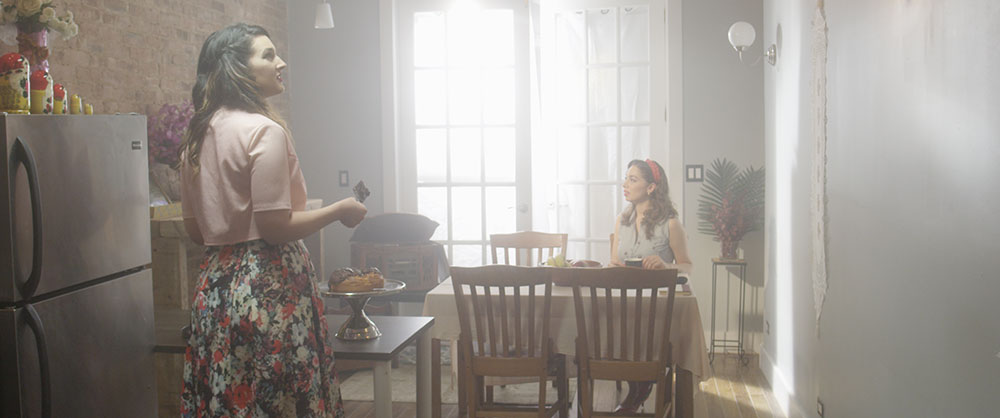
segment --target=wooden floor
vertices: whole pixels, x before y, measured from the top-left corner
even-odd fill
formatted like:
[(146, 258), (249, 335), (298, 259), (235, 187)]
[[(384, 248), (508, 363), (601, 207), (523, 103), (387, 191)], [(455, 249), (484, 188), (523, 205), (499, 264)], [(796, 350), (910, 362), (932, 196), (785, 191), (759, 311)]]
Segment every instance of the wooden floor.
[[(784, 418), (769, 387), (770, 387), (757, 365), (756, 357), (751, 357), (749, 366), (741, 366), (736, 356), (728, 356), (718, 355), (712, 367), (713, 376), (701, 383), (701, 396), (705, 403), (709, 418)], [(374, 417), (374, 402), (348, 401), (344, 403), (347, 418), (361, 418)], [(398, 403), (393, 404), (393, 417), (404, 418), (416, 417), (415, 403)], [(458, 418), (457, 404), (443, 404), (442, 409), (442, 418)], [(615, 401), (610, 399), (598, 399), (600, 409), (611, 409), (614, 405), (604, 405)]]

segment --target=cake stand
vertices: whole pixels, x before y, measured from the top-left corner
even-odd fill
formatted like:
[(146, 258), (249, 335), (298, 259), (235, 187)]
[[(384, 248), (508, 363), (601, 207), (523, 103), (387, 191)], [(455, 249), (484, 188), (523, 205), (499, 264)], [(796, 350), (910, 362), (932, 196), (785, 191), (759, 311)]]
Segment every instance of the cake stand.
[(364, 312), (365, 307), (371, 297), (384, 296), (399, 293), (406, 287), (405, 283), (397, 280), (385, 279), (384, 287), (362, 292), (336, 292), (321, 288), (321, 295), (329, 297), (343, 297), (352, 308), (351, 316), (340, 327), (336, 335), (340, 339), (352, 341), (367, 340), (378, 338), (381, 334), (378, 328)]

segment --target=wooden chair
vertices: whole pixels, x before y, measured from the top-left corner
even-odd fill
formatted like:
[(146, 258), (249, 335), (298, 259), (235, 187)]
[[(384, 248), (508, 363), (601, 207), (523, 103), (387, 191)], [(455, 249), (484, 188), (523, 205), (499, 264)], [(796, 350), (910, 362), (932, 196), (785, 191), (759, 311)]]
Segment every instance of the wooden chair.
[[(573, 288), (577, 327), (576, 358), (579, 366), (578, 383), (581, 414), (584, 418), (622, 416), (611, 412), (594, 412), (594, 380), (655, 382), (655, 412), (651, 414), (639, 414), (634, 416), (672, 417), (674, 368), (669, 340), (677, 273), (675, 269), (649, 270), (627, 267), (609, 267), (597, 269), (553, 269), (554, 284)], [(667, 290), (663, 306), (658, 306), (660, 289)], [(590, 293), (590, 306), (585, 308), (582, 296), (583, 292)], [(628, 306), (630, 298), (634, 303), (634, 309)]]
[[(490, 243), (492, 250), (492, 264), (499, 264), (530, 266), (537, 266), (549, 258), (560, 254), (566, 254), (568, 235), (563, 233), (547, 233), (532, 231), (523, 231), (509, 234), (490, 234)], [(502, 250), (504, 256), (501, 264), (498, 255), (498, 250)], [(522, 257), (522, 252), (526, 254), (526, 259)], [(513, 263), (512, 261), (511, 249), (513, 252)]]
[[(557, 412), (567, 418), (569, 405), (565, 355), (555, 353), (549, 330), (551, 295), (551, 268), (496, 265), (479, 267), (451, 267), (451, 276), (458, 310), (461, 332), (458, 345), (460, 352), (460, 381), (466, 388), (469, 417), (551, 417)], [(485, 397), (487, 377), (514, 378), (529, 378), (540, 385), (538, 403), (530, 406), (495, 403)], [(545, 390), (549, 379), (555, 379), (558, 397), (551, 405), (547, 405)], [(544, 286), (544, 301), (540, 309), (536, 309), (536, 288), (539, 284)], [(535, 330), (540, 322), (540, 334)]]

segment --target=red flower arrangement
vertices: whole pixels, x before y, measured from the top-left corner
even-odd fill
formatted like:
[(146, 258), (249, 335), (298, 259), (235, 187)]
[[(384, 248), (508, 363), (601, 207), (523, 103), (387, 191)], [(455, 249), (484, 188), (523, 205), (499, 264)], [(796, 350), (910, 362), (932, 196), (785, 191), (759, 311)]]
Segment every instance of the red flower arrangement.
[(715, 241), (720, 241), (722, 248), (722, 257), (730, 259), (736, 258), (736, 249), (745, 234), (760, 229), (764, 218), (764, 196), (765, 178), (764, 167), (755, 170), (752, 166), (740, 172), (736, 164), (725, 159), (716, 159), (705, 173), (705, 181), (699, 201), (699, 231), (713, 236)]

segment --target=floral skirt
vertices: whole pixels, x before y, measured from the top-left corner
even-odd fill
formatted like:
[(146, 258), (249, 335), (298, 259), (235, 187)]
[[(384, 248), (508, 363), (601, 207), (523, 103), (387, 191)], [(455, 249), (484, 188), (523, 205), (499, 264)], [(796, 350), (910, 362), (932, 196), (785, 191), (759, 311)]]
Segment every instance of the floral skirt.
[(344, 417), (332, 350), (327, 340), (327, 324), (323, 315), (324, 307), (314, 279), (315, 272), (307, 250), (301, 241), (273, 245), (258, 240), (231, 245), (210, 247), (206, 252), (192, 309), (191, 327), (185, 357), (181, 411), (183, 417)]

